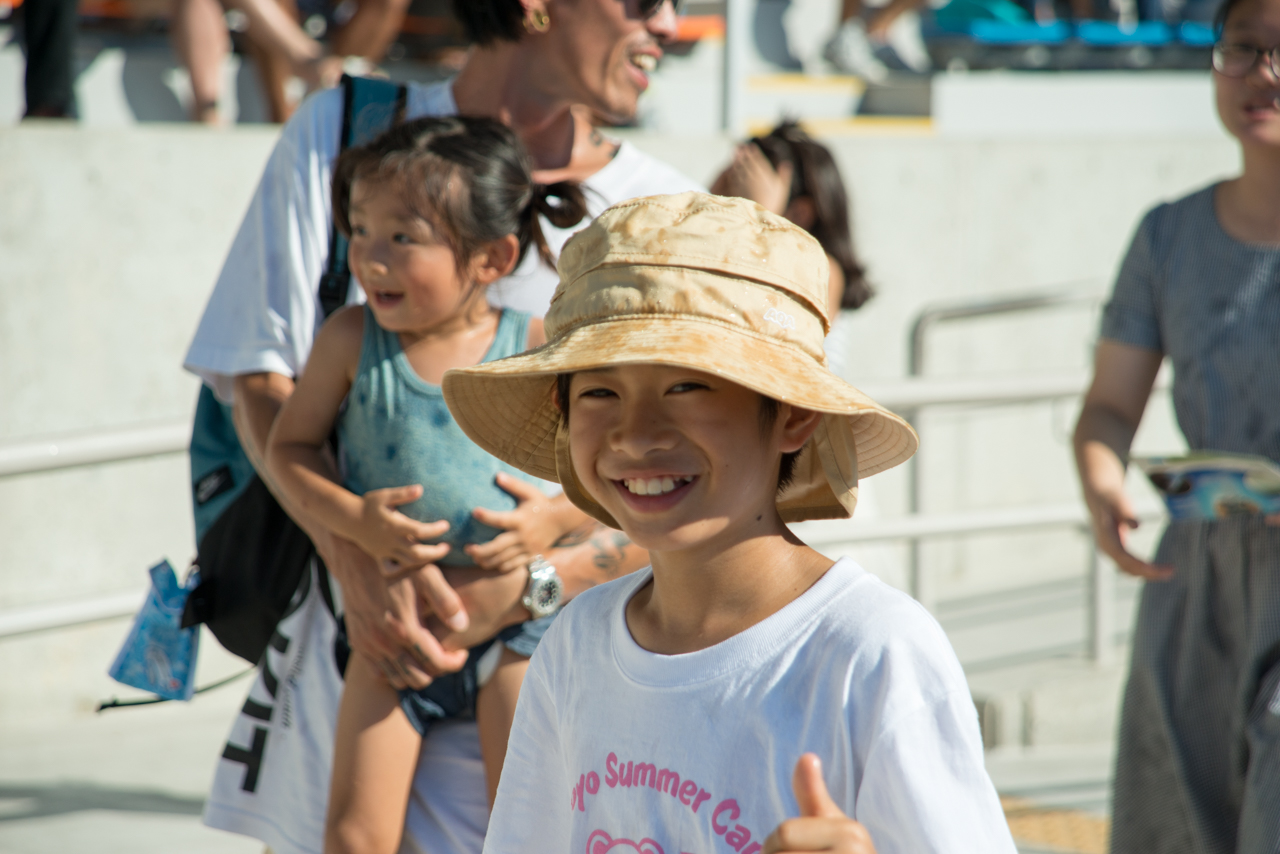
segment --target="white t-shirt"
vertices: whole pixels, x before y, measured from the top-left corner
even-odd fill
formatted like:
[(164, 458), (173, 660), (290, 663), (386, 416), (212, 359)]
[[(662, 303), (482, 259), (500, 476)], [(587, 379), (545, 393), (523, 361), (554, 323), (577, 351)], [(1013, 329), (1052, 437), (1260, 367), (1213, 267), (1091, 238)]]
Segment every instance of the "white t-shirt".
[[(318, 301), (318, 285), (328, 257), (331, 222), (331, 167), (338, 154), (343, 105), (342, 89), (329, 89), (307, 98), (283, 129), (232, 246), (183, 363), (185, 368), (204, 379), (224, 402), (231, 400), (231, 377), (244, 373), (271, 372), (293, 377), (301, 373), (324, 315)], [(703, 189), (670, 166), (623, 142), (612, 161), (585, 182), (589, 213), (594, 216), (613, 203), (640, 196)], [(494, 304), (544, 315), (559, 278), (531, 250), (514, 274), (490, 286), (489, 297)], [(457, 113), (450, 82), (426, 87), (410, 84), (405, 113), (410, 118)], [(569, 236), (587, 223), (561, 230), (542, 219), (542, 230), (552, 251), (557, 255)], [(353, 279), (349, 301), (363, 301), (363, 294)]]
[[(303, 369), (323, 315), (316, 290), (329, 252), (331, 166), (338, 153), (343, 104), (342, 91), (334, 88), (309, 97), (285, 126), (231, 248), (183, 365), (203, 378), (225, 401), (231, 399), (231, 377), (264, 370), (294, 377)], [(341, 680), (333, 661), (334, 622), (314, 585), (278, 632), (285, 650), (274, 648), (233, 725), (205, 807), (205, 824), (263, 840), (278, 854), (320, 854)], [(489, 815), (475, 724), (461, 722), (435, 724), (424, 742), (406, 817), (403, 853), (477, 854)], [(701, 189), (678, 171), (624, 142), (611, 162), (585, 182), (589, 209), (593, 215), (614, 203), (638, 196)], [(544, 314), (558, 279), (531, 251), (515, 274), (489, 287), (489, 295), (498, 304)], [(449, 83), (427, 87), (409, 84), (406, 113), (410, 118), (457, 113)], [(576, 228), (560, 229), (542, 221), (549, 246), (556, 254)], [(353, 280), (349, 301), (363, 300)]]
[(976, 713), (961, 669), (942, 630), (924, 608), (845, 558), (795, 601), (748, 630), (708, 649), (672, 657), (651, 653), (636, 645), (625, 623), (624, 605), (652, 575), (645, 570), (580, 594), (561, 614), (536, 651), (521, 692), (497, 799), (484, 846), (485, 854), (556, 854), (605, 851), (680, 854), (755, 854), (776, 825), (799, 814), (791, 783), (795, 763), (805, 751), (820, 756), (829, 793), (846, 814), (865, 824), (880, 854), (943, 852), (1013, 854), (1015, 848), (994, 789), (985, 771)]

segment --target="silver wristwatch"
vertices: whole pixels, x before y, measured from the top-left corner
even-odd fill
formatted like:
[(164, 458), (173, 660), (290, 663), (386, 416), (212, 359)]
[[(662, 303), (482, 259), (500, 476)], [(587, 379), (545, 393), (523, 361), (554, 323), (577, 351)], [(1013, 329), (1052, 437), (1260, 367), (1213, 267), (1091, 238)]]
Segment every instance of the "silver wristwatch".
[(537, 555), (528, 564), (529, 579), (522, 602), (534, 619), (542, 618), (556, 612), (560, 608), (563, 596), (563, 583), (557, 573), (556, 568), (544, 559), (541, 555)]

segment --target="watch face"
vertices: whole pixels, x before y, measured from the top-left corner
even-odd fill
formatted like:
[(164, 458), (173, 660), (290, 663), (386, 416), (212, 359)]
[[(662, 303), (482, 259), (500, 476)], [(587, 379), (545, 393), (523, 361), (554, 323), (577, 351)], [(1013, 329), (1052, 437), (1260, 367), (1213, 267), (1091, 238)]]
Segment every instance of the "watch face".
[(542, 617), (554, 612), (559, 606), (562, 598), (563, 584), (557, 575), (549, 574), (549, 577), (543, 577), (535, 579), (525, 599), (524, 603), (534, 617)]
[(561, 590), (556, 582), (549, 582), (538, 586), (533, 593), (534, 605), (537, 610), (543, 613), (547, 613), (555, 608), (559, 604)]

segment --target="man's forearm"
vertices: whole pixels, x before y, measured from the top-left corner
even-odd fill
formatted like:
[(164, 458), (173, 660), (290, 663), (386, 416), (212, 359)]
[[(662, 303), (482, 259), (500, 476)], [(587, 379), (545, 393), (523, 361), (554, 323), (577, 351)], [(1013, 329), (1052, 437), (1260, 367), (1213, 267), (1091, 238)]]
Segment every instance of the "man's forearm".
[(649, 564), (648, 552), (632, 543), (624, 533), (609, 528), (598, 522), (584, 530), (575, 531), (560, 540), (547, 559), (556, 566), (565, 587), (566, 598), (570, 598), (594, 586), (630, 573)]
[(293, 391), (295, 384), (293, 379), (280, 374), (270, 373), (236, 375), (234, 382), (233, 420), (241, 445), (254, 469), (286, 512), (308, 535), (326, 562), (335, 566), (343, 562), (331, 560), (332, 548), (332, 533), (316, 519), (288, 499), (270, 474), (265, 462), (266, 450), (272, 426), (284, 403)]

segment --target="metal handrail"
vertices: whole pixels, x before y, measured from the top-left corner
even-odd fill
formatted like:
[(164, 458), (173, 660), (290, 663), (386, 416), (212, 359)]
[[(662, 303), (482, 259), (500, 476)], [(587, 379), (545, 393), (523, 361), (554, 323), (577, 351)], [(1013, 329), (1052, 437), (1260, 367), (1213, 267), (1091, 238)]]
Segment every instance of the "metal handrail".
[(191, 434), (190, 421), (181, 421), (103, 431), (56, 436), (16, 443), (0, 445), (0, 477), (13, 476), (183, 452), (187, 450)]
[[(813, 522), (806, 533), (814, 545), (908, 540), (915, 555), (921, 539), (1065, 525), (1087, 531), (1087, 515), (1082, 503), (1067, 504), (906, 517), (862, 522)], [(64, 435), (0, 446), (0, 478), (186, 452), (190, 434), (189, 422), (172, 422), (89, 434)], [(970, 379), (931, 379), (919, 378), (862, 385), (865, 392), (885, 406), (902, 412), (937, 406), (1014, 404), (1074, 397), (1082, 393), (1089, 379), (1085, 371), (1048, 375)], [(129, 616), (136, 610), (139, 594), (130, 592), (86, 601), (0, 614), (0, 638)], [(1106, 638), (1111, 620), (1106, 604), (1108, 574), (1096, 554), (1091, 563), (1090, 651), (1097, 660), (1105, 660), (1109, 653)], [(918, 558), (911, 574), (912, 594), (922, 599)], [(1159, 380), (1156, 388), (1167, 386), (1167, 379)]]
[(0, 612), (0, 639), (127, 617), (136, 613), (146, 594), (142, 589), (92, 598), (5, 612)]
[[(1032, 311), (1099, 302), (1099, 295), (1084, 289), (1092, 282), (1078, 281), (1030, 293), (987, 297), (956, 303), (936, 305), (922, 310), (913, 322), (909, 339), (908, 370), (911, 378), (918, 378), (924, 372), (926, 334), (937, 324), (950, 321)], [(1109, 662), (1113, 652), (1111, 640), (1112, 606), (1110, 599), (1113, 581), (1095, 545), (1091, 542), (1089, 577), (1091, 594), (1088, 609), (1089, 656), (1100, 665)], [(912, 595), (932, 610), (932, 591), (921, 564), (920, 537), (910, 537), (907, 560), (908, 580)], [(914, 516), (920, 512), (922, 486), (922, 469), (918, 458), (913, 457), (908, 463), (907, 511)], [(904, 409), (903, 415), (919, 430), (919, 411), (922, 405)], [(1168, 386), (1167, 375), (1162, 372), (1154, 390)], [(1081, 528), (1088, 533), (1089, 527), (1081, 522)], [(1087, 376), (1078, 388), (1083, 391)], [(1085, 508), (1078, 506), (1081, 516)]]
[[(190, 422), (175, 421), (158, 424), (90, 433), (70, 434), (0, 445), (0, 478), (68, 468), (186, 452), (191, 432)], [(976, 379), (915, 379), (863, 384), (862, 389), (876, 401), (893, 410), (908, 410), (930, 406), (1011, 404), (1074, 397), (1082, 392), (1089, 378), (1083, 371), (1057, 374)]]
[[(995, 533), (1044, 527), (1070, 527), (1087, 528), (1090, 522), (1087, 510), (1082, 501), (1059, 504), (909, 516), (852, 522), (848, 520), (829, 520), (804, 522), (804, 540), (811, 545), (828, 545), (840, 543), (864, 543), (919, 538), (928, 538)], [(1136, 516), (1142, 521), (1161, 519), (1165, 515), (1162, 506), (1143, 506)]]
[(1095, 303), (1099, 301), (1099, 295), (1080, 289), (1091, 282), (1082, 281), (1060, 285), (1056, 288), (1020, 294), (985, 297), (975, 300), (934, 305), (921, 311), (913, 322), (909, 340), (908, 373), (912, 376), (919, 376), (924, 370), (926, 334), (936, 323), (1059, 307), (1068, 305)]
[[(804, 522), (803, 539), (815, 546), (851, 543), (865, 543), (975, 535), (1049, 527), (1073, 526), (1082, 527), (1089, 523), (1082, 504), (1074, 503), (1024, 507), (858, 521), (844, 520)], [(137, 610), (146, 593), (142, 589), (99, 597), (0, 613), (0, 639), (132, 616)], [(1163, 514), (1159, 507), (1143, 507), (1138, 514), (1141, 520), (1159, 519)]]

